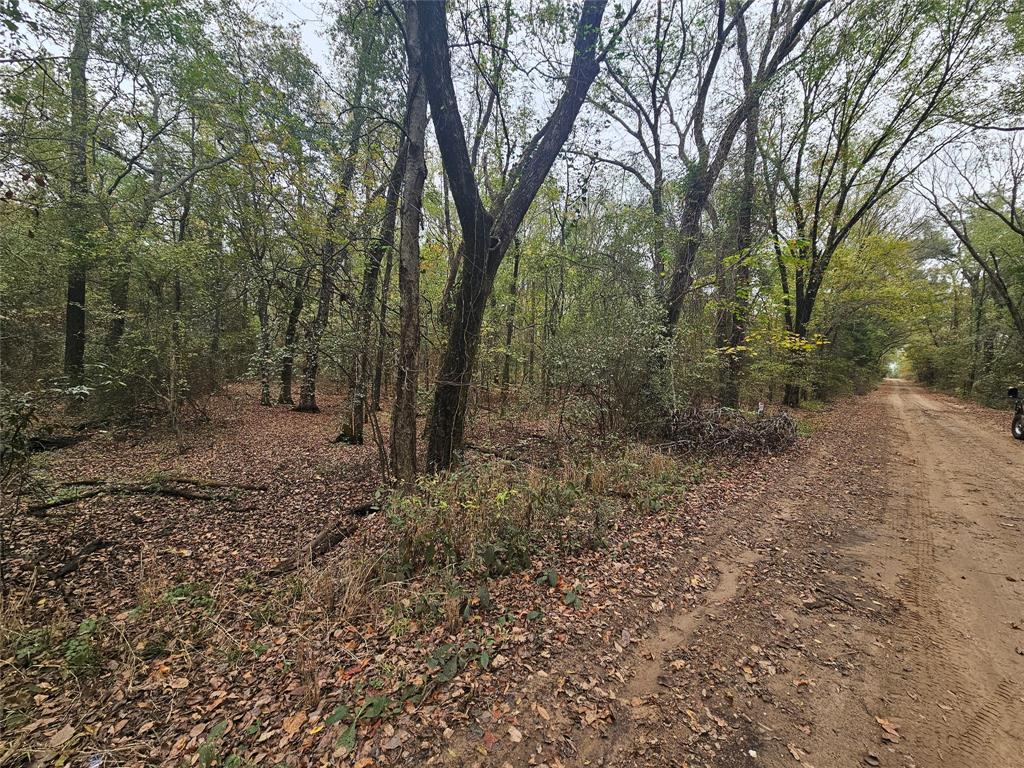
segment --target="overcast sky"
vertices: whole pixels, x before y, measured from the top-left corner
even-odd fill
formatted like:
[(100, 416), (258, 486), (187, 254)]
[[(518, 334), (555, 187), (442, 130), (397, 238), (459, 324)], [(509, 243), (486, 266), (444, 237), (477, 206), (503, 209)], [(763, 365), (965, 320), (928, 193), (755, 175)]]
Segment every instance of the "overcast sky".
[(326, 72), (329, 68), (330, 53), (324, 32), (325, 22), (324, 4), (319, 0), (261, 0), (268, 16), (287, 24), (299, 24), (303, 41), (314, 62), (318, 64)]

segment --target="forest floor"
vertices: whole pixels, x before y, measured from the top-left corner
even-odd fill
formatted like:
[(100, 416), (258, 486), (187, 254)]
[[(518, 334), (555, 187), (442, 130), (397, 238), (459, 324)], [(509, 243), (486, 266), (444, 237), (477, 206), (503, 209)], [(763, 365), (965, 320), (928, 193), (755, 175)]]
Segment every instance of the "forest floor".
[[(6, 577), (14, 596), (0, 619), (0, 764), (199, 765), (690, 766), (1021, 766), (1024, 732), (1024, 514), (1017, 498), (1024, 447), (1009, 436), (1008, 416), (890, 380), (871, 395), (847, 399), (808, 420), (810, 435), (781, 455), (669, 466), (657, 454), (629, 449), (625, 473), (587, 459), (589, 494), (558, 514), (577, 527), (552, 529), (563, 545), (541, 548), (526, 567), (490, 577), (383, 579), (381, 561), (394, 540), (393, 522), (379, 512), (351, 519), (346, 511), (375, 499), (376, 449), (333, 444), (339, 405), (328, 397), (318, 416), (257, 407), (247, 392), (219, 403), (212, 422), (189, 432), (183, 452), (166, 433), (102, 435), (42, 458), (36, 471), (47, 479), (33, 502), (44, 503), (83, 479), (119, 483), (122, 492), (99, 494), (16, 520)], [(527, 479), (549, 496), (545, 466), (567, 460), (551, 424), (481, 418), (472, 439), (492, 454), (473, 453), (487, 475)], [(347, 538), (315, 561), (284, 575), (273, 571), (326, 527), (344, 525)], [(70, 573), (56, 575), (92, 542), (100, 542)], [(144, 492), (159, 487), (209, 499)], [(523, 461), (494, 459), (518, 451)], [(564, 546), (590, 536), (592, 546)]]

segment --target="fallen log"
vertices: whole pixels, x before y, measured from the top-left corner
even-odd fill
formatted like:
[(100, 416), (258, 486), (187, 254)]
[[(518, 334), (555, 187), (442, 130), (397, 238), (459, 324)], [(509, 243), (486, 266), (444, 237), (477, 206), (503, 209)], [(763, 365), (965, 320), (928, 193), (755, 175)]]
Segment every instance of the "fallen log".
[(257, 484), (234, 483), (214, 480), (195, 478), (185, 476), (169, 475), (159, 477), (159, 482), (164, 483), (175, 483), (189, 485), (204, 488), (210, 488), (236, 490), (263, 491), (264, 492), (268, 490), (268, 486), (264, 484), (256, 485)]
[(88, 439), (88, 435), (80, 434), (76, 435), (38, 435), (30, 438), (27, 444), (28, 450), (33, 453), (55, 450), (66, 448)]
[(96, 552), (111, 545), (113, 542), (100, 538), (96, 538), (87, 544), (73, 557), (52, 574), (52, 579), (62, 579), (69, 575), (78, 569), (87, 557)]
[(354, 533), (358, 526), (357, 520), (379, 510), (377, 504), (367, 503), (346, 511), (343, 518), (334, 522), (319, 533), (304, 547), (292, 556), (278, 563), (265, 573), (267, 577), (274, 577), (292, 572), (307, 564), (312, 564)]

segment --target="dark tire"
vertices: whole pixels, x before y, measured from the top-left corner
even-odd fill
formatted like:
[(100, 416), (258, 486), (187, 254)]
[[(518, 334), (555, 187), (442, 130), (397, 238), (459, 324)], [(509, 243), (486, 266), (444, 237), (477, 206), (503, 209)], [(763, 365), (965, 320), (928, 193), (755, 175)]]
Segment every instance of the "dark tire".
[(1024, 440), (1024, 413), (1019, 412), (1015, 414), (1011, 427), (1011, 431), (1014, 438), (1018, 440)]

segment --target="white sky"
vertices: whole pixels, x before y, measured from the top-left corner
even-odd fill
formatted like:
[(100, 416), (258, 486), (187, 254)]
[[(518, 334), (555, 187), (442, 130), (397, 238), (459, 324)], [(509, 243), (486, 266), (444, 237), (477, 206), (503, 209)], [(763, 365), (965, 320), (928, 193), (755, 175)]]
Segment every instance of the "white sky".
[(313, 61), (326, 73), (330, 70), (330, 51), (324, 29), (331, 16), (324, 10), (324, 3), (319, 0), (261, 0), (260, 4), (265, 10), (267, 16), (288, 25), (298, 24), (303, 42)]

